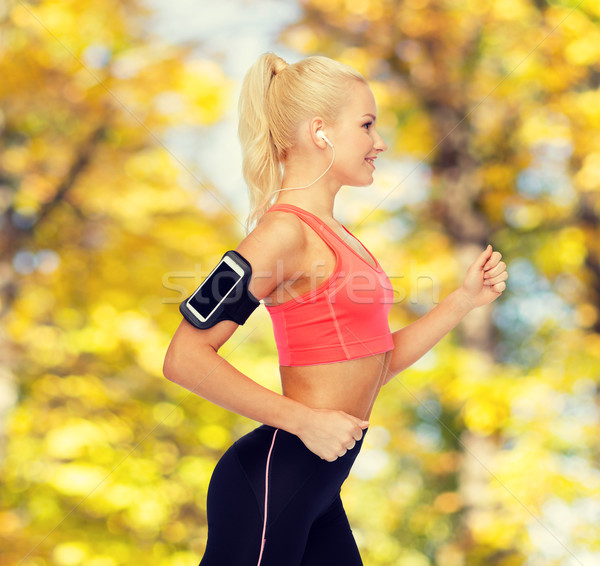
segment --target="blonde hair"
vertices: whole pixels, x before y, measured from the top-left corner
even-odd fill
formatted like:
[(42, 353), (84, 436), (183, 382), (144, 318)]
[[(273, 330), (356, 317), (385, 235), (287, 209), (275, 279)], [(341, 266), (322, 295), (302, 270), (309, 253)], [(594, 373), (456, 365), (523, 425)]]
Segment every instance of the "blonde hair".
[(271, 204), (282, 181), (282, 164), (294, 143), (298, 127), (302, 121), (313, 116), (321, 116), (326, 122), (334, 124), (348, 96), (348, 81), (354, 80), (366, 83), (365, 78), (350, 66), (323, 56), (311, 56), (291, 65), (273, 53), (266, 53), (249, 69), (243, 82), (238, 106), (239, 118), (238, 132), (242, 148), (244, 178), (248, 186), (250, 195), (250, 211), (247, 223), (248, 229), (258, 221)]

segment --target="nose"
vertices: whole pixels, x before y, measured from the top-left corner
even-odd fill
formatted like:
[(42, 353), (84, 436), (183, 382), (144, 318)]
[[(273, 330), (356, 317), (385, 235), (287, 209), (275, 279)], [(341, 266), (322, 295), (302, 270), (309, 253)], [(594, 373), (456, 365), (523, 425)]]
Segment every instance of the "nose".
[(382, 152), (387, 150), (388, 148), (387, 144), (385, 142), (382, 137), (381, 137), (377, 131), (375, 131), (374, 134), (374, 147), (377, 152)]

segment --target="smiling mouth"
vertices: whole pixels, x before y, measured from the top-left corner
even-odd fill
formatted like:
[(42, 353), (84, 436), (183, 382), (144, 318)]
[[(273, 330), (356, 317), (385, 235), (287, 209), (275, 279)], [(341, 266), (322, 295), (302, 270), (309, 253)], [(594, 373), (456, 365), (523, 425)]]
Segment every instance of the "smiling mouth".
[(376, 158), (365, 158), (365, 161), (374, 169), (375, 169), (374, 160)]

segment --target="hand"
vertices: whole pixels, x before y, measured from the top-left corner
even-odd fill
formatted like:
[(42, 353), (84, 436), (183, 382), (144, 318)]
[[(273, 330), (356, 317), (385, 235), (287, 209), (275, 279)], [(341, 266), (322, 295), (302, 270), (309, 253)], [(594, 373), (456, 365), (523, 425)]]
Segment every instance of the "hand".
[(309, 450), (321, 458), (329, 462), (333, 462), (355, 446), (356, 442), (362, 438), (363, 430), (369, 426), (368, 422), (341, 411), (314, 409), (312, 415), (304, 424), (298, 436)]
[(500, 261), (502, 256), (499, 252), (493, 250), (491, 245), (488, 246), (468, 269), (460, 291), (462, 291), (473, 308), (485, 305), (490, 303), (500, 296), (506, 288), (506, 281), (508, 277), (505, 263)]

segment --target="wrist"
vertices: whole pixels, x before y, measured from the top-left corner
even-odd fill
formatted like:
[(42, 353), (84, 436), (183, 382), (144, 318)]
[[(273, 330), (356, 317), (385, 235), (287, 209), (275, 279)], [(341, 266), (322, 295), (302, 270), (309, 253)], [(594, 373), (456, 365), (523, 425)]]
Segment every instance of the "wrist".
[(301, 435), (307, 423), (312, 421), (314, 411), (313, 409), (295, 400), (285, 397), (288, 402), (285, 419), (286, 421), (285, 425), (281, 427), (288, 432), (297, 436)]
[(453, 302), (452, 303), (453, 308), (461, 317), (467, 315), (470, 311), (474, 309), (476, 305), (473, 302), (473, 300), (469, 293), (461, 286), (453, 292), (446, 298)]

